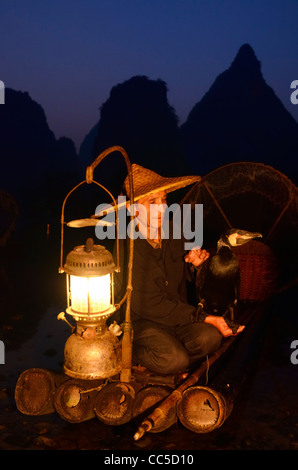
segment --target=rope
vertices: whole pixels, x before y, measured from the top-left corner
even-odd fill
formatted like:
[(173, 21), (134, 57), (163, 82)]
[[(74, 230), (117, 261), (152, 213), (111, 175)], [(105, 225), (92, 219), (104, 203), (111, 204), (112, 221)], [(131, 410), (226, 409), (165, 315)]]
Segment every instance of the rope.
[(209, 358), (207, 354), (206, 359), (206, 377), (205, 386), (209, 385), (208, 384), (209, 376), (209, 369), (210, 367), (209, 362)]
[(80, 392), (78, 393), (82, 394), (89, 393), (95, 390), (98, 390), (99, 391), (103, 389), (108, 383), (108, 379), (106, 379), (104, 383), (99, 386), (86, 390), (80, 390)]

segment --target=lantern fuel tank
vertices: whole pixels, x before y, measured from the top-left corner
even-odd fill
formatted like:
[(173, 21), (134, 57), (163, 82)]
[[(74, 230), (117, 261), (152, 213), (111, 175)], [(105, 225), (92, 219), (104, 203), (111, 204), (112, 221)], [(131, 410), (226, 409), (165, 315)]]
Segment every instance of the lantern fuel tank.
[(64, 349), (64, 373), (71, 377), (89, 380), (108, 378), (120, 372), (121, 368), (121, 354), (120, 343), (117, 337), (106, 327), (99, 332), (97, 332), (95, 327), (85, 327), (82, 335), (79, 334), (78, 325), (76, 331), (66, 341)]
[(66, 374), (74, 378), (87, 379), (101, 379), (110, 377), (120, 372), (121, 368), (121, 349), (118, 337), (107, 328), (106, 321), (115, 311), (113, 289), (113, 276), (115, 267), (111, 253), (100, 245), (94, 245), (92, 239), (88, 239), (85, 245), (77, 246), (67, 255), (64, 267), (67, 283), (67, 307), (66, 312), (73, 317), (76, 323), (73, 333), (66, 342), (64, 350), (64, 370)]

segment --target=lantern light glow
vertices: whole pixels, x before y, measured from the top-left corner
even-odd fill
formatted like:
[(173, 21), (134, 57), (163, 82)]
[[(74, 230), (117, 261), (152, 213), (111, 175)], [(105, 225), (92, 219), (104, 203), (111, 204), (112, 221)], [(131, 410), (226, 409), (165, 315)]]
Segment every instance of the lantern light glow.
[(73, 313), (79, 313), (94, 314), (107, 311), (111, 306), (110, 274), (97, 277), (84, 277), (71, 275), (70, 278), (71, 306)]
[(92, 239), (88, 239), (85, 246), (81, 246), (75, 247), (73, 251), (68, 254), (64, 268), (67, 275), (67, 292), (68, 304), (67, 313), (73, 316), (76, 321), (80, 320), (85, 321), (99, 319), (106, 319), (115, 311), (114, 302), (114, 291), (113, 287), (115, 267), (112, 256), (104, 247), (98, 245), (94, 245)]

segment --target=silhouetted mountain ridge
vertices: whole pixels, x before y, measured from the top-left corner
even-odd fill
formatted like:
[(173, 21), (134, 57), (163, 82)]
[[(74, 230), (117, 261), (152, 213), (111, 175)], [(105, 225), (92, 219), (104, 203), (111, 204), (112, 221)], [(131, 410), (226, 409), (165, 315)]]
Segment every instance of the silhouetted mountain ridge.
[(23, 222), (31, 220), (42, 220), (46, 223), (58, 217), (66, 190), (78, 179), (78, 159), (73, 141), (69, 138), (63, 137), (57, 140), (48, 125), (45, 113), (41, 105), (32, 99), (28, 93), (6, 88), (5, 93), (5, 105), (0, 106), (0, 152), (1, 158), (0, 189), (6, 191), (14, 197), (20, 207), (19, 216), (23, 218)]
[(240, 48), (237, 54), (230, 67), (231, 70), (235, 70), (237, 74), (240, 71), (251, 74), (256, 76), (261, 74), (261, 62), (257, 58), (253, 49), (249, 44), (243, 44)]
[[(167, 86), (162, 80), (152, 80), (144, 76), (135, 76), (130, 79), (113, 87), (107, 100), (100, 108), (100, 117), (97, 127), (97, 134), (94, 142), (92, 154), (90, 152), (95, 134), (94, 127), (81, 145), (80, 154), (81, 161), (88, 164), (103, 150), (114, 145), (122, 146), (127, 152), (132, 163), (137, 163), (167, 176), (183, 174), (187, 172), (187, 167), (183, 158), (183, 154), (180, 144), (180, 139), (177, 116), (173, 108), (169, 104), (167, 98)], [(119, 192), (119, 183), (125, 175), (126, 167), (118, 160), (110, 158), (110, 162), (106, 163), (101, 174), (105, 174), (106, 178), (103, 183), (113, 180), (115, 184), (115, 190)]]
[(252, 48), (246, 44), (241, 47), (230, 67), (218, 76), (208, 91), (198, 103), (192, 109), (186, 121), (181, 127), (181, 135), (184, 151), (189, 164), (200, 174), (205, 174), (221, 165), (235, 161), (256, 161), (269, 164), (283, 172), (293, 175), (297, 169), (298, 137), (298, 124), (285, 108), (273, 90), (265, 81), (261, 72), (261, 64), (256, 57)]
[[(285, 108), (273, 90), (265, 81), (261, 72), (261, 64), (250, 45), (244, 44), (239, 50), (229, 68), (219, 75), (205, 95), (192, 109), (185, 123), (179, 128), (175, 109), (168, 103), (166, 83), (161, 80), (152, 80), (144, 76), (136, 76), (112, 87), (109, 98), (101, 106), (99, 119), (82, 143), (78, 160), (73, 141), (64, 137), (57, 140), (48, 125), (44, 109), (26, 93), (6, 88), (6, 104), (0, 107), (0, 145), (1, 161), (0, 188), (10, 192), (25, 204), (28, 199), (37, 201), (41, 211), (46, 210), (52, 198), (61, 199), (68, 189), (83, 178), (87, 167), (102, 150), (115, 144), (124, 147), (132, 161), (152, 169), (167, 177), (190, 173), (203, 175), (221, 165), (235, 161), (257, 161), (269, 164), (292, 177), (297, 174), (298, 124)], [(104, 162), (98, 175), (104, 185), (111, 183), (117, 195), (126, 170), (123, 160), (120, 155), (118, 160), (111, 158)]]

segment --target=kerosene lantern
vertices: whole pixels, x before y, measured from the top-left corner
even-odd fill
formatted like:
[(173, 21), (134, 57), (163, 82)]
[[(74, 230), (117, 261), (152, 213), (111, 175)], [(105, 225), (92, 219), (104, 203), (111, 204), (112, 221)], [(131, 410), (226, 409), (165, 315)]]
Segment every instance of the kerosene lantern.
[[(125, 159), (127, 166), (130, 183), (131, 201), (133, 201), (133, 194), (130, 162), (126, 153), (121, 147), (111, 147), (98, 156), (90, 167), (86, 171), (86, 179), (70, 191), (63, 202), (61, 218), (61, 241), (60, 272), (66, 274), (67, 298), (67, 307), (66, 312), (75, 320), (76, 324), (71, 335), (66, 341), (64, 351), (64, 372), (69, 376), (74, 378), (88, 380), (109, 378), (119, 373), (121, 382), (129, 382), (131, 377), (131, 362), (132, 334), (130, 316), (130, 305), (132, 269), (133, 238), (130, 239), (130, 250), (128, 266), (128, 281), (125, 295), (116, 305), (114, 301), (114, 272), (119, 270), (118, 213), (116, 201), (111, 194), (104, 186), (93, 180), (93, 170), (108, 154), (114, 151), (120, 151)], [(72, 192), (84, 183), (95, 183), (107, 192), (111, 197), (115, 206), (117, 231), (117, 263), (115, 264), (111, 253), (103, 246), (95, 244), (92, 238), (87, 239), (86, 244), (75, 247), (66, 257), (65, 263), (63, 265), (64, 210), (66, 201)], [(126, 310), (123, 335), (121, 344), (116, 334), (107, 327), (106, 320), (126, 301)], [(73, 221), (67, 225), (75, 227), (94, 225), (102, 221), (92, 218)], [(57, 316), (68, 323), (63, 312)]]
[(115, 311), (113, 291), (113, 279), (115, 267), (111, 253), (100, 245), (94, 245), (93, 239), (89, 238), (85, 245), (77, 246), (67, 255), (64, 270), (66, 274), (67, 288), (67, 307), (66, 311), (76, 322), (75, 332), (67, 339), (64, 350), (64, 372), (71, 377), (85, 379), (94, 379), (105, 378), (115, 375), (121, 371), (121, 351), (118, 337), (107, 328), (106, 321)]

